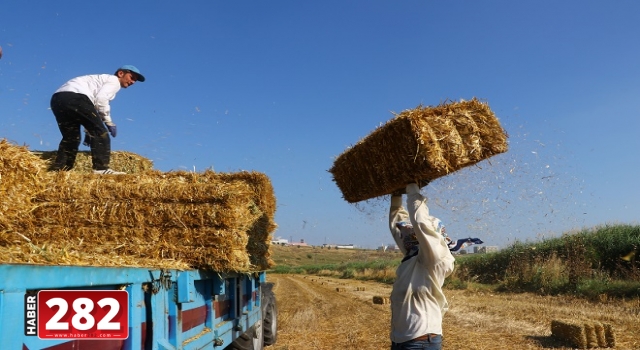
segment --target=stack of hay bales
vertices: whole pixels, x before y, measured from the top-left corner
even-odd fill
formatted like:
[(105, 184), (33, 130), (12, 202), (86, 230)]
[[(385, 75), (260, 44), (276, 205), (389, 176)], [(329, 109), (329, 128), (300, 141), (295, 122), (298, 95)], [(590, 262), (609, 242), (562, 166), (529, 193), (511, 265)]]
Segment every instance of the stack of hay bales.
[(552, 335), (557, 338), (570, 344), (575, 347), (580, 349), (597, 348), (615, 348), (616, 344), (615, 335), (613, 328), (610, 324), (603, 324), (599, 322), (584, 321), (552, 320), (551, 327)]
[(345, 200), (352, 203), (388, 194), (396, 190), (404, 188), (407, 183), (417, 181), (430, 181), (481, 161), (497, 154), (506, 152), (508, 148), (506, 134), (495, 115), (486, 103), (474, 98), (468, 101), (445, 103), (435, 107), (426, 107), (420, 106), (412, 110), (406, 110), (395, 117), (337, 157), (330, 171)]
[[(192, 268), (226, 271), (247, 272), (267, 269), (273, 265), (270, 255), (270, 235), (275, 229), (275, 198), (270, 180), (266, 175), (256, 172), (222, 173), (161, 172), (156, 170), (144, 170), (134, 175), (112, 176), (99, 176), (84, 172), (46, 172), (46, 162), (23, 147), (17, 147), (0, 140), (0, 189), (14, 193), (18, 187), (29, 190), (9, 201), (4, 195), (0, 205), (14, 209), (0, 215), (0, 262), (106, 266), (128, 266), (187, 269)], [(24, 169), (15, 167), (14, 163), (20, 164)], [(18, 154), (9, 158), (5, 154)]]

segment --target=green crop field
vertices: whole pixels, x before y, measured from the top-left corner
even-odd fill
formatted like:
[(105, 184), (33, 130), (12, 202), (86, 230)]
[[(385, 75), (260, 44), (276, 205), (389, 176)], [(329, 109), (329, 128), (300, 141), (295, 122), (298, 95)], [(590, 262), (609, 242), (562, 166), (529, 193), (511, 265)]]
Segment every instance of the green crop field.
[[(525, 291), (543, 294), (569, 294), (591, 298), (626, 297), (640, 297), (640, 225), (614, 225), (605, 225), (565, 234), (560, 237), (537, 242), (524, 243), (518, 242), (495, 253), (460, 255), (456, 257), (456, 271), (447, 280), (447, 288), (491, 288), (497, 291)], [(372, 280), (391, 284), (395, 277), (395, 271), (402, 257), (400, 252), (384, 252), (356, 249), (329, 249), (316, 247), (272, 246), (272, 252), (276, 265), (271, 272), (311, 274), (343, 278)]]

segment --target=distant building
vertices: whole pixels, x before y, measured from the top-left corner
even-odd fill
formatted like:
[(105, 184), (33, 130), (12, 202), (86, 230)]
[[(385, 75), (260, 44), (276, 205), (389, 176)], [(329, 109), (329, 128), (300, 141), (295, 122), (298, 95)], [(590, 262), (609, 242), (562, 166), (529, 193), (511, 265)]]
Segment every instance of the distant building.
[(345, 245), (336, 245), (336, 249), (353, 249), (356, 247), (352, 244), (349, 244)]
[(385, 252), (388, 248), (388, 246), (379, 246), (377, 249), (377, 251), (381, 252)]
[(310, 246), (304, 242), (304, 239), (301, 239), (299, 243), (293, 242), (292, 242), (287, 245), (291, 246), (306, 247)]
[(353, 249), (356, 247), (352, 244), (345, 244), (347, 245), (339, 244), (325, 244), (327, 243), (323, 244), (323, 248), (334, 249)]
[(285, 239), (280, 238), (282, 237), (278, 237), (275, 239), (271, 240), (271, 244), (278, 245), (288, 245), (289, 243), (289, 241)]
[(480, 253), (491, 253), (496, 252), (499, 250), (497, 246), (482, 246), (484, 247), (480, 247), (477, 252)]

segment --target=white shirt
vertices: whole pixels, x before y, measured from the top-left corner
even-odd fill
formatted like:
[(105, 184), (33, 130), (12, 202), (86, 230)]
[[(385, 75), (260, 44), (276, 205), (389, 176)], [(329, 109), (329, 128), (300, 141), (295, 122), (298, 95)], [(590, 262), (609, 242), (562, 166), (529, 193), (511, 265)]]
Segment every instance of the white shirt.
[(74, 78), (68, 81), (59, 88), (56, 92), (73, 92), (86, 95), (94, 105), (105, 123), (111, 123), (110, 108), (109, 102), (114, 99), (116, 94), (121, 88), (120, 83), (117, 76), (106, 74), (100, 74), (98, 75), (87, 75)]
[(416, 184), (407, 185), (407, 201), (408, 213), (402, 206), (402, 196), (392, 196), (389, 216), (391, 233), (401, 250), (405, 253), (401, 236), (401, 231), (396, 226), (396, 222), (410, 220), (419, 243), (419, 250), (418, 255), (407, 260), (400, 264), (396, 272), (396, 277), (391, 295), (391, 341), (399, 344), (430, 333), (442, 334), (442, 319), (448, 308), (448, 303), (442, 290), (445, 278), (452, 274), (454, 267), (454, 259), (444, 239), (438, 230), (438, 224), (439, 220), (429, 215), (426, 199), (420, 193), (420, 188)]

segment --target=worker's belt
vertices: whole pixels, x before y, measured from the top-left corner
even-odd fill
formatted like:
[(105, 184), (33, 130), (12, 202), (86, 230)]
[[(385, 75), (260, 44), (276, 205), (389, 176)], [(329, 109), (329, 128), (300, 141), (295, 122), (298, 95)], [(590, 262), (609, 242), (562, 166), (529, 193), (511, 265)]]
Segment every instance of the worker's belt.
[(435, 337), (438, 336), (439, 336), (439, 334), (429, 333), (422, 336), (412, 339), (412, 341), (421, 341), (430, 340)]

